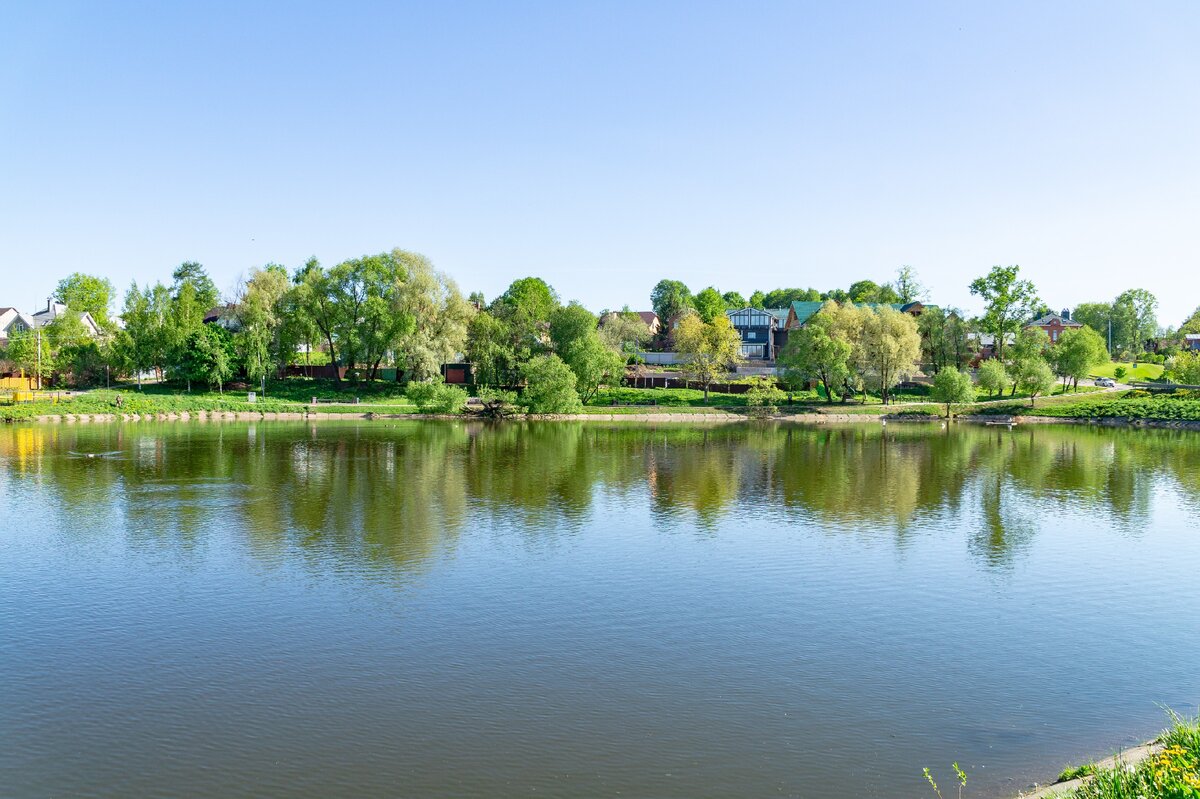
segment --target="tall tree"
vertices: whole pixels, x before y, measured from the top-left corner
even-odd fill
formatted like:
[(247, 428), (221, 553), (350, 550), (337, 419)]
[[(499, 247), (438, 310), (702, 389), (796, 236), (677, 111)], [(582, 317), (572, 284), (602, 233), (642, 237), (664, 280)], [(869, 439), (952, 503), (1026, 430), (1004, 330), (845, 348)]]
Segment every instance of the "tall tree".
[(1009, 375), (1013, 382), (1011, 394), (1015, 395), (1018, 388), (1028, 383), (1031, 375), (1040, 377), (1043, 368), (1050, 369), (1046, 358), (1050, 343), (1050, 339), (1044, 330), (1038, 327), (1024, 327), (1018, 333), (1010, 350), (1007, 365)]
[(1063, 331), (1057, 342), (1050, 350), (1055, 370), (1066, 384), (1070, 380), (1077, 391), (1079, 379), (1087, 377), (1093, 367), (1108, 360), (1108, 354), (1104, 341), (1098, 333), (1090, 327), (1084, 326)]
[(651, 301), (654, 312), (658, 315), (664, 326), (669, 325), (670, 321), (677, 316), (694, 307), (694, 300), (691, 292), (685, 284), (680, 281), (664, 279), (656, 284), (651, 293)]
[(921, 352), (921, 343), (916, 321), (912, 316), (885, 305), (875, 309), (868, 309), (863, 318), (862, 347), (869, 383), (878, 390), (884, 404), (890, 404), (891, 390), (900, 380), (902, 375), (915, 371)]
[(748, 302), (738, 291), (729, 291), (722, 295), (728, 309), (732, 310), (741, 309), (748, 307)]
[(431, 379), (440, 373), (441, 365), (450, 361), (463, 351), (466, 344), (468, 324), (476, 312), (474, 305), (464, 299), (456, 283), (444, 273), (436, 271), (426, 257), (413, 253), (401, 252), (400, 258), (408, 275), (399, 287), (398, 299), (400, 311), (413, 319), (411, 330), (400, 337), (399, 346), (409, 379), (421, 381)]
[(72, 310), (81, 313), (89, 313), (101, 328), (107, 328), (110, 323), (110, 309), (114, 296), (114, 290), (111, 282), (107, 279), (76, 272), (65, 278), (60, 280), (53, 295)]
[(827, 403), (833, 403), (835, 390), (840, 391), (850, 375), (849, 361), (852, 349), (851, 344), (839, 335), (837, 328), (837, 315), (841, 312), (836, 303), (827, 302), (817, 314), (800, 330), (791, 333), (786, 344), (778, 357), (779, 364), (784, 368), (785, 378), (793, 385), (811, 379), (819, 380), (825, 391)]
[(596, 317), (575, 301), (552, 312), (549, 327), (550, 337), (555, 351), (576, 376), (575, 386), (583, 402), (588, 402), (601, 385), (619, 383), (624, 371), (624, 358), (605, 344), (598, 331)]
[(517, 360), (512, 343), (512, 333), (508, 324), (487, 311), (482, 311), (473, 316), (468, 324), (466, 355), (473, 367), (475, 382), (480, 385), (494, 387), (514, 385)]
[(741, 338), (726, 315), (721, 315), (709, 323), (704, 323), (697, 314), (688, 314), (681, 319), (675, 334), (676, 349), (683, 361), (683, 373), (703, 385), (705, 401), (709, 396), (710, 386), (720, 377), (726, 375), (740, 359)]
[(1195, 334), (1200, 333), (1200, 306), (1183, 322), (1178, 331), (1181, 334)]
[(908, 265), (902, 265), (897, 272), (897, 278), (895, 282), (895, 291), (898, 297), (898, 301), (905, 304), (921, 300), (925, 293), (925, 289), (919, 280), (915, 269)]
[(988, 275), (975, 279), (970, 285), (970, 293), (982, 298), (986, 305), (985, 313), (980, 320), (980, 328), (995, 336), (997, 357), (1003, 357), (1006, 336), (1016, 332), (1041, 304), (1034, 283), (1019, 278), (1019, 265), (1006, 266), (994, 266)]
[(252, 270), (250, 277), (239, 290), (235, 310), (238, 328), (233, 337), (235, 348), (245, 370), (246, 377), (252, 381), (263, 381), (273, 370), (286, 366), (287, 358), (294, 349), (294, 342), (287, 342), (283, 335), (287, 295), (292, 288), (285, 268), (277, 265), (269, 265), (264, 268)]
[(766, 309), (765, 301), (766, 297), (765, 293), (760, 290), (756, 290), (751, 295), (748, 301), (750, 307), (758, 309)]
[(330, 274), (322, 267), (316, 258), (310, 258), (293, 276), (294, 285), (292, 303), (298, 313), (302, 329), (307, 332), (315, 330), (327, 347), (336, 380), (341, 382), (341, 374), (338, 368), (341, 364), (341, 353), (339, 347), (341, 308), (335, 296), (335, 286)]
[(1158, 302), (1155, 296), (1145, 289), (1130, 289), (1119, 295), (1113, 302), (1112, 313), (1114, 333), (1114, 347), (1129, 356), (1135, 358), (1145, 350), (1147, 341), (1156, 335), (1158, 326), (1156, 316)]
[(721, 294), (713, 287), (709, 286), (698, 293), (694, 299), (694, 306), (703, 321), (707, 323), (713, 321), (716, 317), (725, 313), (727, 309), (727, 305)]
[(548, 327), (551, 314), (560, 304), (557, 293), (541, 278), (528, 277), (514, 281), (503, 294), (496, 298), (490, 307), (491, 313), (507, 325), (512, 335), (512, 347), (519, 361), (527, 360), (534, 354), (548, 350)]

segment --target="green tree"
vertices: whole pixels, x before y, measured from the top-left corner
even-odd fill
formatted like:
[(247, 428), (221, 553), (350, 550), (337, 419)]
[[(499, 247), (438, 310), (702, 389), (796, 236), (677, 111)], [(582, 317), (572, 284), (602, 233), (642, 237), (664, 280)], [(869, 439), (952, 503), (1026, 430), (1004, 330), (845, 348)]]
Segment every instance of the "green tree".
[(906, 304), (920, 300), (925, 295), (925, 288), (920, 282), (914, 267), (907, 265), (903, 265), (898, 269), (895, 289), (899, 302)]
[(724, 293), (722, 297), (728, 309), (733, 310), (742, 309), (748, 307), (748, 302), (738, 291), (730, 291)]
[(1050, 339), (1043, 329), (1036, 327), (1025, 327), (1019, 331), (1010, 350), (1008, 362), (1009, 374), (1013, 381), (1012, 392), (1014, 396), (1024, 374), (1033, 370), (1038, 363), (1046, 364), (1047, 351), (1050, 346)]
[(741, 338), (726, 315), (719, 316), (710, 323), (704, 323), (697, 314), (688, 314), (681, 320), (675, 334), (676, 349), (683, 361), (682, 371), (689, 378), (702, 384), (706, 402), (709, 397), (710, 385), (726, 374), (740, 361)]
[(1112, 308), (1113, 334), (1113, 344), (1115, 348), (1130, 357), (1135, 358), (1145, 350), (1146, 342), (1156, 335), (1158, 326), (1156, 317), (1157, 299), (1153, 294), (1144, 289), (1131, 289), (1121, 293), (1114, 301)]
[(135, 375), (140, 389), (143, 373), (153, 370), (161, 380), (165, 368), (172, 337), (169, 328), (171, 298), (169, 290), (160, 283), (140, 290), (134, 281), (126, 293), (121, 316), (124, 326), (117, 334), (114, 344), (118, 362), (127, 370)]
[(220, 298), (218, 290), (202, 265), (196, 262), (184, 262), (172, 272), (173, 284), (172, 288), (173, 296), (177, 301), (185, 287), (189, 287), (194, 303), (201, 308), (201, 316), (216, 305)]
[(998, 397), (1009, 386), (1009, 377), (1003, 362), (994, 358), (985, 361), (979, 366), (977, 378), (980, 387), (988, 392), (993, 396)]
[(398, 250), (397, 255), (407, 274), (399, 287), (397, 299), (399, 313), (412, 319), (413, 323), (406, 333), (401, 334), (398, 344), (409, 379), (430, 380), (439, 375), (442, 364), (449, 362), (465, 349), (469, 322), (476, 312), (475, 306), (463, 298), (457, 284), (446, 275), (436, 270), (425, 256)]
[(81, 313), (89, 313), (100, 327), (107, 329), (110, 324), (110, 309), (114, 296), (114, 290), (111, 282), (107, 279), (76, 272), (59, 282), (53, 295), (72, 310)]
[(537, 355), (524, 364), (522, 371), (526, 384), (521, 396), (521, 402), (530, 414), (562, 414), (579, 412), (583, 407), (576, 389), (576, 378), (570, 368), (556, 354)]
[(601, 320), (599, 330), (601, 337), (610, 348), (630, 356), (651, 339), (650, 328), (637, 313), (631, 311), (626, 308), (621, 311), (605, 314)]
[(880, 285), (870, 280), (861, 280), (852, 284), (847, 292), (849, 301), (858, 304), (888, 304), (900, 302), (900, 298), (895, 289), (889, 284)]
[(983, 330), (995, 336), (997, 357), (1003, 358), (1005, 339), (1009, 334), (1014, 334), (1042, 303), (1032, 282), (1019, 279), (1019, 266), (994, 266), (987, 276), (975, 279), (970, 285), (970, 293), (982, 298), (987, 306), (979, 324)]
[(1039, 357), (1023, 361), (1019, 365), (1020, 370), (1017, 377), (1020, 389), (1030, 395), (1030, 404), (1034, 406), (1036, 397), (1051, 390), (1055, 382), (1055, 376), (1044, 358)]
[(1093, 367), (1108, 360), (1108, 353), (1102, 337), (1090, 327), (1083, 327), (1064, 330), (1058, 341), (1051, 349), (1056, 372), (1061, 376), (1065, 384), (1069, 379), (1076, 391), (1079, 379), (1087, 377)]
[(1200, 385), (1200, 352), (1192, 351), (1181, 351), (1172, 357), (1168, 365), (1168, 376), (1176, 383), (1195, 386)]
[(655, 285), (651, 293), (651, 299), (653, 310), (659, 317), (664, 326), (668, 325), (673, 318), (694, 307), (694, 303), (692, 293), (685, 284), (680, 281), (664, 279)]
[(551, 314), (560, 305), (558, 296), (548, 284), (539, 278), (527, 277), (513, 282), (506, 291), (493, 302), (490, 308), (491, 313), (506, 324), (512, 336), (511, 346), (519, 362), (525, 361), (534, 354), (548, 350), (547, 331)]
[(233, 336), (235, 349), (240, 359), (248, 379), (265, 383), (265, 378), (274, 370), (286, 364), (286, 354), (280, 340), (284, 319), (284, 300), (291, 287), (286, 271), (278, 265), (269, 265), (263, 269), (254, 269), (242, 289), (235, 308), (237, 330)]
[(37, 378), (39, 387), (50, 377), (54, 369), (54, 362), (49, 337), (39, 330), (23, 330), (10, 335), (4, 354), (6, 359), (25, 375)]
[(825, 390), (827, 404), (833, 402), (836, 388), (844, 385), (850, 374), (849, 362), (852, 350), (850, 342), (840, 337), (836, 328), (839, 305), (828, 301), (819, 313), (813, 316), (806, 326), (791, 333), (786, 344), (778, 357), (779, 364), (784, 370), (785, 377), (791, 385), (798, 385), (810, 379), (818, 379)]
[(496, 387), (514, 384), (517, 362), (512, 343), (512, 334), (508, 324), (484, 310), (472, 317), (468, 324), (466, 355), (474, 370), (474, 380), (479, 385)]
[(1178, 332), (1181, 334), (1200, 334), (1200, 307), (1198, 307), (1183, 323), (1180, 327)]
[(765, 302), (766, 294), (760, 290), (756, 290), (751, 295), (748, 301), (751, 308), (762, 309), (766, 308)]
[(549, 330), (554, 350), (576, 376), (576, 388), (585, 403), (594, 395), (601, 385), (619, 382), (624, 370), (624, 358), (604, 343), (597, 328), (597, 318), (579, 304), (574, 302), (559, 308), (551, 314)]
[(931, 395), (934, 401), (945, 404), (947, 418), (951, 418), (951, 405), (969, 403), (975, 401), (975, 390), (969, 376), (956, 367), (943, 369), (936, 375), (932, 385)]
[(218, 325), (210, 324), (191, 331), (185, 339), (177, 366), (180, 375), (188, 381), (189, 385), (193, 382), (202, 382), (223, 392), (223, 385), (233, 373), (233, 344), (229, 332)]
[(821, 299), (819, 292), (814, 289), (784, 288), (770, 291), (763, 298), (763, 308), (787, 308), (793, 301), (817, 301)]
[(701, 318), (706, 323), (712, 322), (718, 316), (725, 314), (727, 305), (723, 297), (715, 288), (710, 286), (699, 292), (694, 299), (694, 306)]
[(903, 375), (915, 371), (921, 352), (921, 342), (916, 320), (910, 315), (883, 304), (876, 309), (868, 309), (863, 317), (862, 354), (866, 368), (866, 375), (871, 385), (877, 389), (884, 404), (890, 404), (891, 390), (900, 380)]

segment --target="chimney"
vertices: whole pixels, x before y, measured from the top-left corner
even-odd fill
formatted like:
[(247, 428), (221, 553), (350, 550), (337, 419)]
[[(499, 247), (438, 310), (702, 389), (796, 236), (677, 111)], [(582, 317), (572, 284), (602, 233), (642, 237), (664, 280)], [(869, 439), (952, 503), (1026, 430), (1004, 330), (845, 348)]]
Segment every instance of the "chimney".
[(1070, 309), (1064, 309), (1061, 314), (1064, 321), (1071, 321)]
[(53, 309), (53, 297), (47, 297), (47, 312), (51, 312)]

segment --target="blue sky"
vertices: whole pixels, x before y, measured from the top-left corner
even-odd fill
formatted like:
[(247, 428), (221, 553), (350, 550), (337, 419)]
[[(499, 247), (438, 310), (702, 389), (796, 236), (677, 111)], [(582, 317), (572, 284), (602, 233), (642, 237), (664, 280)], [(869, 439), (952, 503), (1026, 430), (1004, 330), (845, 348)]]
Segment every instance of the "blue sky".
[(1018, 263), (1053, 307), (1109, 298), (1132, 286), (1147, 287), (1160, 298), (1160, 321), (1176, 325), (1200, 302), (1200, 3), (1175, 3), (409, 3), (9, 3), (0, 7), (0, 305), (32, 306), (72, 270), (108, 275), (117, 286), (163, 278), (182, 260), (200, 260), (224, 289), (251, 267), (273, 261), (294, 267), (313, 254), (326, 263), (398, 246), (424, 253), (464, 287), (494, 297), (514, 278), (535, 274), (592, 308), (648, 305), (649, 290), (662, 276), (743, 293), (782, 286), (844, 287), (859, 277), (887, 281), (902, 263), (915, 266), (936, 302), (979, 310), (965, 286), (992, 265)]

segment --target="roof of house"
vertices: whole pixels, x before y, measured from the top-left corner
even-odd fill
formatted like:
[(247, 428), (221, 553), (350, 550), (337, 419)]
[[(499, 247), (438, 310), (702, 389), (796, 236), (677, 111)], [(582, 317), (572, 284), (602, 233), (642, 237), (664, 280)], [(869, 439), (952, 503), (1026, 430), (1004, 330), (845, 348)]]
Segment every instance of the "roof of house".
[(661, 323), (657, 314), (653, 311), (638, 311), (637, 314), (645, 324), (652, 326), (656, 321)]
[(1190, 333), (1184, 335), (1185, 340), (1193, 341), (1200, 340), (1200, 333)]
[(1025, 327), (1042, 326), (1049, 326), (1054, 325), (1066, 327), (1084, 327), (1081, 323), (1065, 318), (1060, 313), (1048, 313), (1028, 323)]
[(802, 325), (806, 323), (815, 314), (820, 310), (824, 303), (820, 301), (793, 301), (790, 306), (789, 310), (795, 315), (797, 324)]

